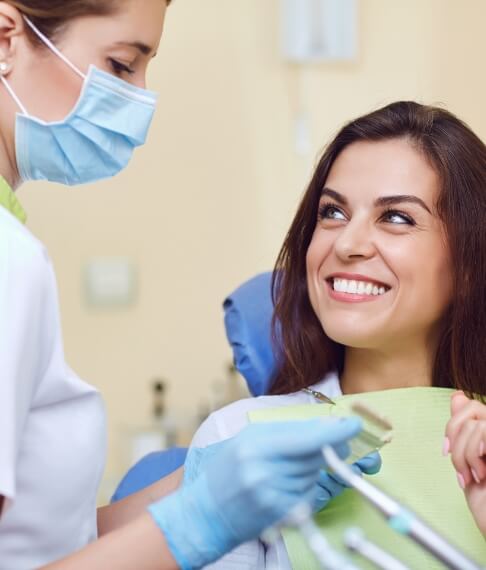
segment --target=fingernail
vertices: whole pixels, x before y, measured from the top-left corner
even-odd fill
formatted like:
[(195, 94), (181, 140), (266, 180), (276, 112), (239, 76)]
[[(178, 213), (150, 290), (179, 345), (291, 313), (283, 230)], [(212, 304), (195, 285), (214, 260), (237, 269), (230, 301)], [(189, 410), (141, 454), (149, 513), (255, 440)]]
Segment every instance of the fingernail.
[(483, 457), (484, 455), (484, 442), (482, 441), (480, 442), (479, 451), (479, 457)]
[(474, 480), (478, 485), (481, 482), (476, 472), (472, 467), (471, 469), (471, 473)]
[(465, 487), (465, 482), (464, 478), (461, 473), (458, 472), (456, 473), (458, 482), (462, 490), (463, 489), (464, 491)]
[(450, 446), (450, 442), (448, 437), (445, 437), (443, 441), (443, 445), (442, 452), (443, 456), (447, 456), (449, 452)]

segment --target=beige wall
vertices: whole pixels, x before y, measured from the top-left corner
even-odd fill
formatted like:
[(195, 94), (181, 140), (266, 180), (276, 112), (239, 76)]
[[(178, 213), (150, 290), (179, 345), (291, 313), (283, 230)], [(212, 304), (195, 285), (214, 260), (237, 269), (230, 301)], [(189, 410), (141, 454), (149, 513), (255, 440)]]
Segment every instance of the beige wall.
[[(168, 13), (165, 36), (150, 73), (150, 86), (161, 93), (160, 105), (147, 147), (141, 149), (127, 171), (114, 180), (79, 189), (67, 189), (45, 184), (28, 185), (19, 192), (29, 214), (29, 226), (49, 246), (58, 274), (67, 357), (74, 368), (104, 393), (108, 408), (111, 447), (107, 474), (116, 477), (121, 468), (119, 428), (144, 424), (149, 408), (148, 380), (160, 374), (170, 379), (170, 409), (180, 417), (189, 418), (206, 395), (211, 382), (222, 375), (230, 354), (224, 336), (220, 306), (225, 294), (249, 276), (271, 267), (317, 152), (344, 120), (395, 99), (411, 98), (426, 102), (441, 102), (469, 122), (482, 137), (486, 138), (485, 20), (485, 0), (362, 0), (360, 7), (360, 55), (355, 63), (311, 66), (303, 72), (282, 62), (278, 50), (278, 0), (176, 0)], [(129, 309), (108, 312), (87, 310), (82, 300), (81, 273), (86, 259), (102, 255), (131, 257), (141, 271), (139, 303)], [(312, 153), (307, 159), (294, 153), (294, 123), (302, 84), (307, 86), (306, 104), (312, 123)]]

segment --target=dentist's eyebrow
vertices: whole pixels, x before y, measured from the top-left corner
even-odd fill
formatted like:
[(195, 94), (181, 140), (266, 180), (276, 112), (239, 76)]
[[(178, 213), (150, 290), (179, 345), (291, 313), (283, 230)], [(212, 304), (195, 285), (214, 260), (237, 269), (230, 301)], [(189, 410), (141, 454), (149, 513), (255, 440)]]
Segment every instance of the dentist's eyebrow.
[[(418, 197), (411, 195), (394, 195), (390, 196), (379, 197), (375, 202), (374, 205), (379, 207), (395, 205), (401, 203), (413, 203), (417, 204), (427, 211), (430, 215), (432, 213), (425, 203)], [(348, 202), (345, 196), (325, 186), (321, 192), (321, 196), (328, 196), (332, 198), (341, 205), (346, 206)]]
[[(131, 42), (124, 41), (120, 41), (115, 44), (118, 45), (132, 47), (136, 48), (137, 49), (144, 55), (148, 55), (154, 50), (150, 46), (142, 42), (137, 41)], [(155, 57), (156, 53), (155, 52), (153, 57)]]

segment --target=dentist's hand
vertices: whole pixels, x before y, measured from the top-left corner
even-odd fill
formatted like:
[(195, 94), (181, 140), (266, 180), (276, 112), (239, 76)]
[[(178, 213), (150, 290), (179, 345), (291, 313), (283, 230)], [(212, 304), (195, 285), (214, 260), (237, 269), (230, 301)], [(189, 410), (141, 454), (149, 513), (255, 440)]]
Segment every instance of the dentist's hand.
[[(315, 499), (312, 505), (313, 512), (316, 513), (323, 509), (332, 499), (340, 495), (349, 486), (336, 475), (328, 473), (325, 469), (321, 469), (319, 473), (318, 479), (315, 484)], [(189, 452), (184, 465), (184, 484), (192, 482), (205, 468), (209, 460), (231, 442), (231, 440), (226, 440), (209, 446), (205, 448), (192, 448)], [(377, 451), (368, 455), (353, 464), (352, 468), (356, 474), (360, 475), (364, 474), (371, 475), (378, 473), (381, 467), (381, 457)]]
[(478, 401), (468, 399), (463, 392), (455, 392), (451, 398), (451, 418), (447, 424), (444, 448), (445, 453), (450, 452), (452, 461), (457, 473), (458, 483), (464, 491), (468, 505), (478, 526), (486, 538), (486, 406)]
[[(316, 513), (326, 507), (330, 500), (341, 494), (349, 486), (336, 475), (327, 473), (325, 470), (321, 470), (317, 484), (317, 497), (313, 505), (313, 511)], [(351, 466), (355, 473), (359, 475), (365, 474), (372, 475), (378, 473), (381, 467), (381, 457), (377, 451), (368, 455), (356, 462)]]
[(169, 497), (149, 507), (150, 513), (163, 532), (174, 556), (182, 569), (199, 568), (219, 558), (240, 544), (257, 537), (268, 527), (283, 519), (295, 505), (303, 501), (313, 505), (319, 500), (320, 486), (316, 484), (325, 465), (321, 450), (324, 445), (331, 445), (343, 459), (350, 453), (346, 442), (361, 431), (361, 422), (356, 417), (338, 420), (320, 420), (255, 424), (249, 425), (235, 437), (223, 443), (213, 450), (212, 457), (200, 455), (195, 462), (189, 457), (188, 468), (197, 474), (201, 466), (197, 460), (204, 462), (202, 472), (193, 480), (190, 473), (181, 489)]

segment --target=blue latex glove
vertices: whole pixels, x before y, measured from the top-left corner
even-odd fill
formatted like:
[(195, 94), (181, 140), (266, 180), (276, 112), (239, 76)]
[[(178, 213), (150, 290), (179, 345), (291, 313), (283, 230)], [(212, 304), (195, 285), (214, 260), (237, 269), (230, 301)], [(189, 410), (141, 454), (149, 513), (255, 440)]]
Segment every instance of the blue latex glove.
[[(187, 464), (192, 472), (185, 484), (175, 493), (148, 508), (150, 513), (163, 532), (173, 556), (182, 569), (199, 568), (219, 558), (240, 544), (259, 536), (262, 531), (284, 518), (296, 504), (305, 501), (312, 506), (317, 501), (319, 490), (317, 483), (321, 468), (325, 466), (321, 451), (323, 446), (331, 445), (343, 459), (350, 453), (346, 441), (360, 433), (362, 423), (357, 417), (337, 420), (313, 420), (309, 421), (251, 424), (207, 458), (200, 454), (194, 462), (190, 457)], [(205, 467), (194, 480), (193, 475), (199, 471), (202, 456)]]
[[(329, 502), (333, 498), (341, 494), (344, 489), (349, 486), (336, 475), (327, 473), (325, 470), (321, 470), (319, 476), (317, 483), (317, 497), (313, 505), (313, 511), (317, 512), (323, 509)], [(356, 462), (351, 466), (354, 472), (360, 476), (364, 473), (370, 475), (375, 474), (381, 469), (381, 458), (379, 453), (372, 453)]]
[[(316, 513), (323, 509), (329, 502), (333, 498), (341, 494), (348, 486), (341, 478), (322, 469), (319, 474), (319, 477), (316, 483), (316, 498), (312, 507), (314, 512)], [(184, 483), (189, 483), (193, 481), (205, 467), (206, 464), (214, 454), (220, 452), (222, 448), (228, 444), (231, 440), (226, 440), (209, 446), (205, 448), (191, 448), (186, 459), (184, 466)], [(381, 458), (378, 452), (368, 455), (356, 462), (351, 466), (354, 472), (359, 475), (365, 474), (372, 475), (378, 473), (381, 467)]]

